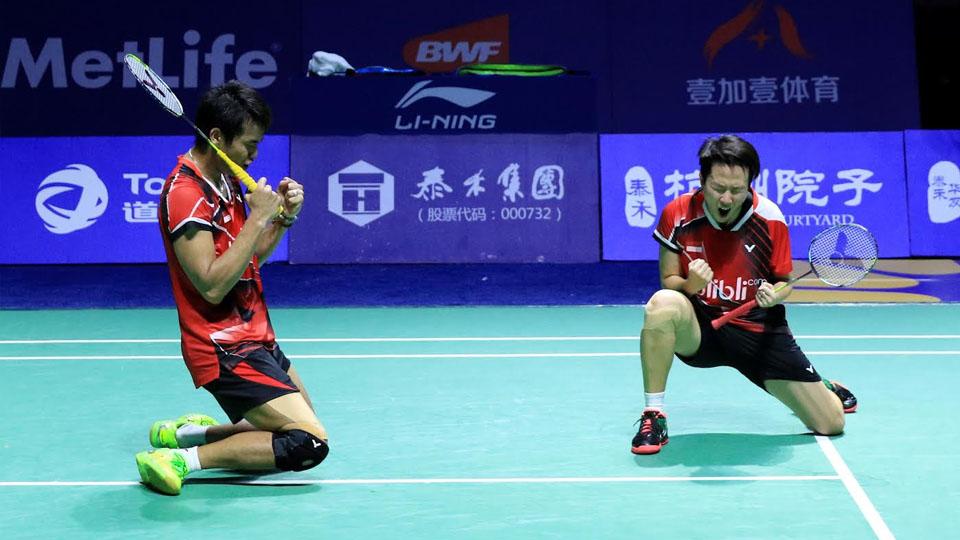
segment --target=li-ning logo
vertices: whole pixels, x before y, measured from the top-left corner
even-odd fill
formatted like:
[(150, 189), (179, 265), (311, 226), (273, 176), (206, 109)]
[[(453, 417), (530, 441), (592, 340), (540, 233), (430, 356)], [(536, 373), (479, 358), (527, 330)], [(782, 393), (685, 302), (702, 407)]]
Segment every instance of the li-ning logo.
[[(104, 213), (108, 202), (108, 195), (106, 187), (94, 170), (84, 164), (71, 164), (65, 169), (55, 172), (41, 181), (35, 202), (36, 211), (49, 231), (56, 234), (66, 234), (89, 227)], [(57, 205), (67, 201), (77, 201), (72, 204), (73, 208), (67, 208)], [(76, 191), (80, 191), (78, 196), (69, 197)]]
[(457, 105), (463, 108), (468, 108), (483, 102), (494, 96), (494, 92), (462, 87), (440, 87), (424, 88), (432, 81), (423, 81), (414, 85), (401, 99), (394, 108), (405, 108), (422, 99), (431, 97), (441, 99)]
[[(406, 118), (402, 113), (396, 116), (395, 123), (395, 130), (451, 130), (474, 129), (488, 130), (495, 127), (497, 116), (493, 114), (452, 114), (414, 115)], [(427, 87), (433, 81), (423, 81), (415, 84), (395, 105), (395, 109), (404, 109), (423, 99), (433, 98), (445, 101), (463, 108), (470, 108), (486, 101), (495, 96), (495, 92), (463, 87)]]
[[(764, 6), (764, 0), (753, 0), (737, 15), (714, 30), (705, 44), (703, 51), (708, 67), (712, 67), (713, 61), (724, 47), (749, 30), (760, 27), (746, 38), (755, 42), (758, 50), (763, 50), (771, 36), (767, 35), (766, 30), (758, 21)], [(809, 59), (813, 57), (806, 49), (801, 41), (796, 23), (792, 15), (782, 5), (775, 5), (774, 9), (778, 21), (780, 41), (789, 52), (795, 57), (803, 59)]]

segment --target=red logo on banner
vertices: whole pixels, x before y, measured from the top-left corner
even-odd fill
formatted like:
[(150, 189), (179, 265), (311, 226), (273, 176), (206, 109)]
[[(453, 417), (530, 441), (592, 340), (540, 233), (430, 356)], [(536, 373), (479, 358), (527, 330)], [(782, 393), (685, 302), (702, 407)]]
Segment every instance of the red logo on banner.
[[(749, 40), (755, 42), (758, 50), (763, 50), (770, 37), (763, 26), (757, 22), (764, 5), (764, 0), (753, 0), (736, 16), (715, 29), (706, 42), (703, 51), (708, 67), (712, 67), (713, 61), (724, 47), (751, 29), (756, 30), (747, 36)], [(774, 10), (778, 19), (780, 41), (789, 52), (797, 58), (808, 59), (813, 58), (801, 42), (796, 22), (788, 10), (780, 5), (775, 5)]]
[(412, 39), (404, 45), (403, 53), (404, 61), (410, 66), (423, 71), (432, 73), (452, 71), (462, 65), (478, 63), (509, 63), (509, 15), (499, 15)]

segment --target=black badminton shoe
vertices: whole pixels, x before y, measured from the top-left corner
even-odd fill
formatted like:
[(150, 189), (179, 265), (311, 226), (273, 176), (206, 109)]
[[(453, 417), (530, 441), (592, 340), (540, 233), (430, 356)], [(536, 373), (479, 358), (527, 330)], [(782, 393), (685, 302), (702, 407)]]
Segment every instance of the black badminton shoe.
[(660, 451), (661, 447), (667, 444), (668, 440), (667, 421), (666, 415), (661, 411), (650, 409), (646, 409), (638, 421), (640, 427), (632, 442), (632, 446), (631, 450), (633, 454), (643, 455), (654, 454)]
[(858, 406), (858, 400), (851, 391), (841, 384), (835, 381), (829, 381), (828, 387), (841, 401), (844, 413), (852, 413), (856, 411)]

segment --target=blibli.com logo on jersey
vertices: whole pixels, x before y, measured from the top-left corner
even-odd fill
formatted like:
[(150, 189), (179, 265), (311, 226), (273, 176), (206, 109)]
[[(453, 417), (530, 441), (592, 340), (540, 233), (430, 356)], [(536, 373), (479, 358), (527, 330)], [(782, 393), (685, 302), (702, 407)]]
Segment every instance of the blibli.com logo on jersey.
[(71, 164), (65, 169), (52, 173), (40, 183), (35, 202), (36, 210), (48, 231), (57, 234), (67, 234), (92, 226), (105, 211), (108, 201), (108, 193), (105, 185), (92, 168), (82, 164)]
[(702, 294), (707, 298), (719, 299), (721, 297), (718, 291), (722, 292), (724, 297), (731, 300), (740, 301), (746, 300), (748, 288), (753, 287), (758, 287), (767, 280), (760, 278), (744, 280), (738, 276), (735, 285), (727, 286), (723, 280), (718, 280), (708, 283)]

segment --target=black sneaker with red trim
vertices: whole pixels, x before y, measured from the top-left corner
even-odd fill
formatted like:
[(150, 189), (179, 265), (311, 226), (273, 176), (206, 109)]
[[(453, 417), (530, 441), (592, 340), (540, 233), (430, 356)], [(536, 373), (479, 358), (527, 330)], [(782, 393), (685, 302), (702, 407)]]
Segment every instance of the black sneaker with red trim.
[(640, 427), (632, 442), (632, 446), (631, 450), (633, 454), (644, 455), (654, 454), (660, 451), (661, 447), (668, 443), (667, 419), (665, 414), (661, 411), (651, 409), (647, 409), (643, 413), (641, 417), (638, 421)]
[(841, 400), (844, 413), (852, 413), (856, 411), (858, 406), (858, 400), (851, 391), (841, 384), (835, 381), (830, 381), (831, 384), (827, 387)]

